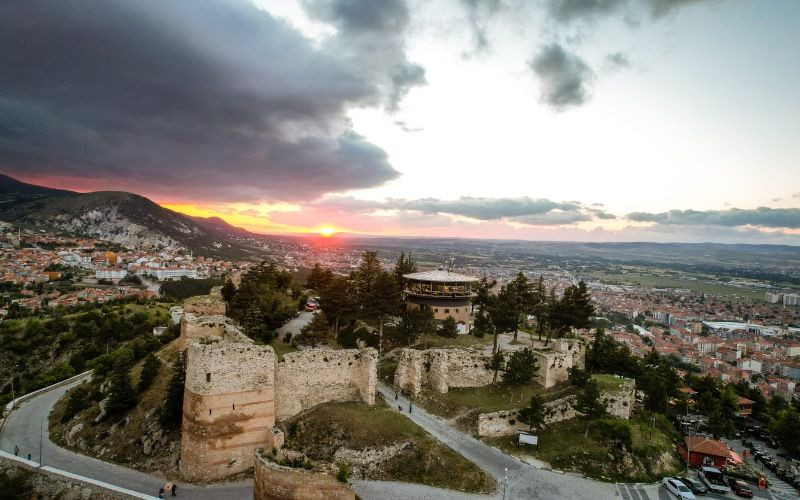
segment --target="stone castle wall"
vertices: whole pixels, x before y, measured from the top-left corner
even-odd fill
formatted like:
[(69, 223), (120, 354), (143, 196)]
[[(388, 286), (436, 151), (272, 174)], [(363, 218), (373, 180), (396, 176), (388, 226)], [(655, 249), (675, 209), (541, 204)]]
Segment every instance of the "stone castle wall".
[(281, 466), (269, 459), (263, 449), (258, 449), (255, 453), (254, 484), (253, 500), (352, 500), (356, 498), (355, 493), (351, 486), (338, 481), (331, 475)]
[[(514, 435), (520, 432), (528, 432), (529, 426), (521, 422), (518, 418), (519, 409), (479, 414), (478, 419), (478, 436), (498, 437)], [(635, 381), (627, 378), (625, 386), (620, 391), (601, 391), (600, 400), (605, 404), (607, 412), (611, 416), (627, 420), (630, 418), (635, 400)], [(576, 396), (572, 395), (545, 404), (545, 425), (573, 418), (580, 415), (573, 407)]]
[(252, 343), (253, 341), (242, 333), (231, 319), (221, 315), (205, 316), (199, 316), (193, 313), (185, 313), (181, 319), (180, 332), (178, 343), (179, 350), (185, 350), (192, 340), (208, 337), (215, 338), (220, 338), (227, 341), (241, 343)]
[(272, 448), (274, 443), (275, 407), (275, 355), (271, 346), (257, 346), (245, 343), (231, 343), (214, 339), (191, 343), (188, 348), (183, 414), (180, 469), (186, 478), (196, 480), (210, 480), (241, 472), (253, 466), (254, 449), (258, 447)]
[(370, 405), (374, 404), (377, 385), (377, 352), (374, 348), (341, 350), (317, 349), (285, 354), (277, 364), (275, 376), (277, 419), (284, 420), (318, 404), (333, 401), (363, 401)]
[(226, 302), (221, 298), (221, 291), (219, 294), (196, 296), (185, 299), (183, 308), (185, 313), (194, 314), (198, 316), (224, 316), (226, 313)]
[[(394, 388), (407, 394), (416, 395), (426, 386), (439, 393), (447, 393), (450, 387), (479, 387), (491, 384), (493, 372), (485, 368), (489, 357), (460, 349), (430, 349), (422, 351), (413, 349), (404, 348), (399, 350), (397, 367), (394, 377)], [(576, 340), (558, 339), (553, 344), (552, 350), (534, 350), (538, 363), (537, 383), (548, 388), (568, 379), (568, 369), (572, 367), (585, 368), (585, 349), (583, 343)]]
[(421, 390), (423, 386), (429, 386), (433, 390), (440, 393), (447, 393), (450, 387), (478, 387), (490, 384), (494, 373), (484, 367), (488, 359), (481, 354), (477, 354), (461, 349), (431, 349), (423, 351), (404, 348), (398, 353), (398, 364), (394, 378), (394, 388), (406, 394), (417, 395)]

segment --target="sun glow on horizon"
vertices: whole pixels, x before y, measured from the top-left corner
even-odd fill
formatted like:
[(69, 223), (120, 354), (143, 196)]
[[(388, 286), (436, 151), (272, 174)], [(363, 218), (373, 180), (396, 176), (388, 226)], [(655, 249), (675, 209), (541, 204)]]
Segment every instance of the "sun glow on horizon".
[(328, 226), (322, 226), (318, 231), (321, 236), (325, 237), (329, 237), (333, 236), (336, 232), (337, 231), (333, 228)]

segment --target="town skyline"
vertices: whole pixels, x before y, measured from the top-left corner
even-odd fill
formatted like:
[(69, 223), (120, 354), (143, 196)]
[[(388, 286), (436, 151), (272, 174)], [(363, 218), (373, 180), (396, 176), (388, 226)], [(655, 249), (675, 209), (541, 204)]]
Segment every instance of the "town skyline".
[[(626, 241), (800, 244), (800, 176), (797, 166), (800, 63), (792, 52), (800, 41), (794, 25), (800, 11), (796, 2), (621, 0), (579, 3), (554, 0), (533, 4), (511, 1), (376, 2), (356, 8), (358, 2), (242, 1), (203, 4), (108, 3), (99, 14), (114, 31), (97, 24), (98, 15), (68, 2), (55, 8), (14, 1), (3, 7), (4, 18), (18, 20), (4, 36), (0, 62), (16, 69), (0, 79), (0, 92), (10, 104), (0, 122), (0, 171), (25, 182), (76, 191), (121, 190), (139, 193), (168, 208), (191, 215), (219, 217), (234, 225), (263, 234), (308, 233), (569, 241)], [(67, 44), (59, 38), (83, 32)], [(39, 24), (21, 22), (32, 15)], [(143, 29), (154, 35), (141, 40)]]

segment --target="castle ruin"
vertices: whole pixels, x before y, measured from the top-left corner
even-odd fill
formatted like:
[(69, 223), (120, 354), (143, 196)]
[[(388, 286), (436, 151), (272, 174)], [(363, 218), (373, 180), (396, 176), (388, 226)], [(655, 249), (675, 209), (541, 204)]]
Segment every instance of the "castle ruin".
[[(408, 348), (399, 349), (397, 367), (394, 377), (394, 388), (406, 394), (417, 395), (424, 385), (439, 393), (447, 393), (450, 387), (481, 387), (491, 384), (494, 375), (493, 371), (486, 368), (489, 357), (462, 349), (430, 349), (422, 351)], [(583, 369), (585, 365), (585, 347), (582, 342), (572, 339), (555, 339), (552, 349), (534, 349), (538, 367), (536, 382), (545, 388), (551, 387), (568, 379), (568, 370), (573, 367)]]
[(284, 436), (274, 425), (318, 404), (333, 401), (362, 401), (374, 405), (377, 382), (377, 351), (371, 348), (342, 350), (318, 349), (289, 353), (279, 360), (271, 346), (259, 346), (241, 332), (232, 320), (224, 316), (225, 304), (221, 297), (217, 294), (186, 299), (178, 344), (186, 354), (186, 376), (183, 411), (180, 470), (187, 479), (207, 481), (235, 474), (253, 468), (256, 448), (270, 449), (282, 447)]

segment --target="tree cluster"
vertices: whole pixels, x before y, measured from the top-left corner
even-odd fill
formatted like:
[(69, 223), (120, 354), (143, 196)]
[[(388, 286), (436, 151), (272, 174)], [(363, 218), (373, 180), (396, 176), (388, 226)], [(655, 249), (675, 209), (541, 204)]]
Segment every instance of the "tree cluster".
[(243, 275), (240, 286), (232, 290), (232, 283), (223, 285), (223, 296), (228, 302), (228, 315), (239, 321), (244, 333), (252, 338), (266, 342), (270, 342), (274, 338), (276, 330), (290, 319), (296, 315), (296, 302), (288, 292), (289, 287), (292, 281), (291, 275), (285, 271), (280, 271), (274, 263), (261, 262)]

